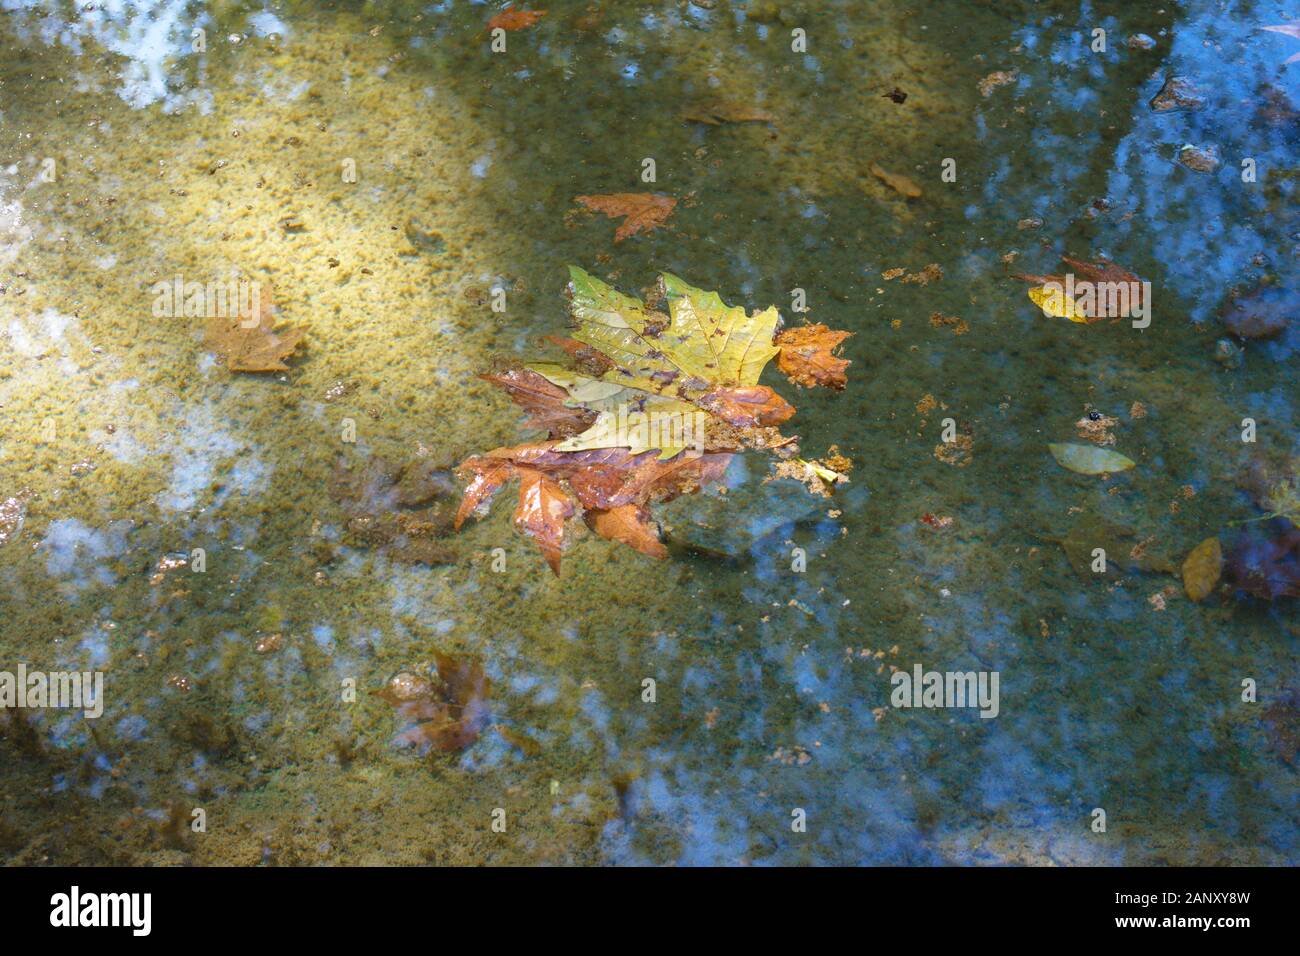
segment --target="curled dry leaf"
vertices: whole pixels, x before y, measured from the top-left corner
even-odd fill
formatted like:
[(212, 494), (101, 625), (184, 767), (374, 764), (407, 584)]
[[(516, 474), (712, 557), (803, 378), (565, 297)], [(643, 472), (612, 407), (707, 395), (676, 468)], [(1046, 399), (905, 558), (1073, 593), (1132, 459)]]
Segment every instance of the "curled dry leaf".
[(1054, 443), (1047, 446), (1059, 465), (1079, 474), (1098, 475), (1121, 472), (1135, 467), (1135, 462), (1120, 453), (1107, 448), (1066, 443)]
[(629, 193), (575, 196), (575, 201), (591, 210), (602, 213), (611, 218), (624, 218), (615, 233), (615, 243), (639, 233), (651, 231), (664, 223), (675, 208), (677, 200), (670, 196), (654, 193)]
[(1189, 553), (1182, 566), (1182, 576), (1185, 590), (1189, 598), (1194, 602), (1199, 602), (1211, 594), (1218, 583), (1222, 572), (1223, 557), (1220, 542), (1217, 537), (1210, 537), (1201, 542)]
[(846, 372), (850, 360), (835, 357), (833, 353), (852, 333), (845, 331), (831, 330), (821, 323), (782, 330), (775, 340), (780, 351), (777, 357), (778, 368), (792, 382), (801, 386), (824, 386), (840, 390), (846, 386)]

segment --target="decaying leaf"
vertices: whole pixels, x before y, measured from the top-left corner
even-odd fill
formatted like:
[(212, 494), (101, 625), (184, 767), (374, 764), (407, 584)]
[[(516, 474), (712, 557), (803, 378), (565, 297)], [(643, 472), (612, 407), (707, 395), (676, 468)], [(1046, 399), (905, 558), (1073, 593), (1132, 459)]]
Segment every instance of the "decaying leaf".
[(289, 368), (285, 361), (303, 344), (305, 333), (301, 327), (287, 326), (276, 332), (276, 321), (272, 313), (270, 283), (263, 283), (258, 316), (213, 316), (207, 322), (205, 343), (224, 360), (229, 371), (248, 372), (284, 371)]
[(899, 194), (909, 199), (920, 198), (923, 194), (921, 189), (915, 182), (905, 175), (889, 172), (873, 162), (870, 166), (870, 173)]
[[(662, 274), (650, 300), (655, 307), (623, 294), (580, 269), (570, 267), (569, 306), (575, 326), (570, 339), (554, 339), (580, 367), (541, 362), (484, 377), (507, 389), (530, 413), (532, 425), (548, 430), (548, 440), (496, 450), (464, 460), (459, 471), (468, 483), (454, 523), (458, 529), (468, 516), (485, 511), (496, 492), (511, 479), (521, 482), (516, 528), (535, 539), (553, 570), (558, 574), (568, 518), (580, 514), (594, 533), (654, 557), (667, 556), (648, 506), (696, 491), (721, 478), (733, 453), (749, 448), (768, 449), (786, 459), (797, 452), (792, 440), (776, 429), (794, 413), (793, 405), (758, 380), (768, 362), (785, 348), (775, 340), (780, 317), (773, 307), (751, 315), (671, 275)], [(830, 358), (830, 352), (847, 334), (816, 327), (827, 368), (843, 379), (844, 360)], [(841, 479), (829, 465), (802, 463), (829, 484)]]
[(812, 494), (827, 497), (831, 497), (834, 488), (837, 484), (849, 482), (847, 473), (852, 463), (846, 458), (835, 454), (835, 462), (842, 470), (838, 471), (830, 467), (831, 461), (808, 460), (797, 458), (774, 462), (771, 474), (763, 480), (767, 482), (782, 478), (791, 478), (804, 484)]
[(1015, 82), (1019, 76), (1019, 70), (996, 71), (987, 75), (979, 81), (978, 88), (982, 96), (988, 98), (999, 87)]
[(1061, 546), (1071, 566), (1081, 578), (1091, 580), (1100, 573), (1098, 549), (1104, 553), (1106, 572), (1115, 568), (1132, 572), (1140, 571), (1172, 574), (1178, 571), (1177, 565), (1163, 549), (1154, 543), (1154, 535), (1141, 536), (1133, 527), (1090, 511), (1079, 515), (1063, 538), (1048, 537)]
[(1135, 462), (1125, 456), (1107, 448), (1066, 443), (1054, 443), (1047, 446), (1058, 463), (1069, 470), (1080, 474), (1099, 475), (1121, 472), (1135, 467)]
[(393, 706), (399, 715), (411, 723), (394, 738), (396, 744), (446, 752), (460, 751), (473, 744), (489, 720), (488, 699), (490, 684), (479, 661), (469, 657), (459, 657), (435, 652), (436, 677), (407, 671), (396, 674), (375, 694)]
[(1222, 572), (1223, 557), (1220, 542), (1217, 537), (1210, 537), (1201, 542), (1189, 553), (1182, 566), (1182, 574), (1185, 591), (1192, 602), (1199, 602), (1211, 594), (1218, 583)]
[(615, 243), (639, 233), (651, 231), (664, 223), (675, 208), (677, 200), (671, 196), (655, 193), (628, 193), (575, 196), (575, 201), (591, 210), (602, 213), (611, 218), (624, 217), (615, 234)]
[(340, 455), (330, 476), (328, 491), (345, 513), (345, 542), (352, 546), (377, 549), (393, 561), (431, 566), (452, 563), (457, 555), (441, 541), (451, 532), (450, 495), (456, 491), (453, 474), (426, 458), (403, 464), (394, 464), (380, 457), (373, 457), (360, 464), (351, 464)]
[(1274, 338), (1284, 333), (1293, 323), (1300, 326), (1300, 294), (1295, 288), (1286, 286), (1259, 286), (1243, 293), (1230, 295), (1223, 306), (1222, 319), (1226, 327), (1239, 338), (1250, 340)]
[(712, 125), (747, 123), (770, 123), (775, 121), (772, 114), (748, 104), (725, 100), (705, 102), (688, 108), (683, 114), (683, 120)]
[(778, 368), (794, 384), (811, 387), (819, 385), (842, 390), (846, 384), (846, 372), (850, 360), (835, 357), (833, 353), (852, 333), (845, 331), (832, 331), (822, 324), (811, 324), (804, 326), (785, 329), (777, 335), (775, 341), (779, 351), (777, 358)]
[(490, 19), (487, 26), (488, 30), (501, 29), (508, 31), (514, 31), (526, 28), (534, 24), (545, 15), (547, 11), (527, 10), (509, 6)]

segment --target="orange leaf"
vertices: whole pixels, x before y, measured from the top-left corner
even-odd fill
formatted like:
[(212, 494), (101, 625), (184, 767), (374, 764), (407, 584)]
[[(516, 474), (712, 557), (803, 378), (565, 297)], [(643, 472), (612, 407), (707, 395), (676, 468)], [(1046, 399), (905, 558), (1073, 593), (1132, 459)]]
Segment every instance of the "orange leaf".
[(839, 389), (846, 386), (846, 370), (851, 361), (835, 357), (832, 352), (853, 333), (842, 331), (832, 331), (822, 324), (813, 324), (785, 330), (778, 334), (774, 342), (781, 350), (777, 358), (778, 368), (795, 384), (809, 387), (819, 385)]
[(454, 520), (454, 529), (459, 530), (465, 519), (483, 504), (491, 499), (503, 484), (513, 476), (514, 468), (509, 462), (494, 458), (475, 456), (462, 463), (459, 469), (462, 475), (469, 474), (473, 476), (467, 488)]
[(305, 333), (301, 327), (287, 327), (277, 334), (274, 330), (277, 323), (272, 314), (271, 283), (262, 283), (258, 316), (214, 316), (208, 320), (205, 337), (207, 345), (225, 361), (230, 371), (247, 372), (285, 371), (289, 366), (284, 361), (302, 345)]
[(624, 543), (642, 553), (658, 559), (667, 558), (667, 551), (651, 522), (651, 517), (648, 509), (634, 504), (625, 504), (606, 510), (590, 510), (584, 513), (584, 519), (590, 528), (602, 537), (612, 541)]
[(510, 32), (526, 28), (532, 25), (545, 15), (547, 11), (537, 11), (520, 9), (509, 6), (490, 19), (487, 26), (489, 30), (500, 28)]
[(649, 231), (663, 224), (675, 207), (677, 200), (670, 196), (653, 193), (616, 193), (597, 195), (582, 195), (575, 197), (575, 201), (594, 211), (601, 212), (610, 218), (625, 217), (615, 233), (615, 242), (644, 231)]
[(565, 521), (574, 513), (573, 503), (562, 487), (535, 469), (519, 468), (521, 483), (519, 502), (514, 518), (517, 529), (532, 536), (537, 542), (543, 554), (554, 573), (559, 575)]
[(787, 420), (795, 413), (795, 409), (782, 397), (766, 386), (740, 386), (719, 388), (697, 399), (695, 404), (732, 425), (741, 428), (777, 425)]

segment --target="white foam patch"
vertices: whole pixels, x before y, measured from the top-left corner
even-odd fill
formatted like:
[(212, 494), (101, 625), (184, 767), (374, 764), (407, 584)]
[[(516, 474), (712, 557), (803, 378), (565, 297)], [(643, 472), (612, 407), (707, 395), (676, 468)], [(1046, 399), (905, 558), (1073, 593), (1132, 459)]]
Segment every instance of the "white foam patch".
[(111, 523), (103, 530), (93, 528), (76, 519), (68, 518), (51, 522), (42, 541), (37, 545), (37, 549), (45, 553), (47, 574), (63, 580), (75, 590), (79, 590), (93, 583), (110, 586), (116, 583), (116, 577), (107, 565), (108, 560), (123, 555), (127, 549), (126, 536), (132, 524), (124, 520)]

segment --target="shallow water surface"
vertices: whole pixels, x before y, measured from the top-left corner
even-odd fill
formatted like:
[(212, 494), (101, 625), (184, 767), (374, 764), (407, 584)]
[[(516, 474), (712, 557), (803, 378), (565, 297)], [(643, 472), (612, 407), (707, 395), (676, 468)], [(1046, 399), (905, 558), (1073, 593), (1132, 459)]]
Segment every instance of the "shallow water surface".
[[(1299, 40), (1258, 29), (1296, 15), (1285, 3), (891, 2), (555, 2), (494, 53), (488, 23), (500, 3), (113, 2), (82, 4), (0, 0), (0, 669), (102, 671), (103, 716), (59, 709), (0, 711), (0, 851), (10, 863), (1212, 864), (1298, 862), (1296, 598), (1255, 594), (1238, 575), (1249, 542), (1283, 541), (1291, 525), (1260, 507), (1257, 480), (1300, 463), (1297, 415), (1300, 91)], [(763, 378), (799, 409), (785, 429), (811, 458), (837, 447), (854, 467), (830, 501), (764, 481), (771, 456), (741, 455), (716, 488), (658, 509), (671, 557), (659, 562), (574, 527), (558, 577), (513, 525), (509, 490), (486, 517), (451, 533), (458, 461), (529, 437), (516, 407), (476, 373), (542, 355), (564, 327), (570, 263), (638, 297), (662, 270), (742, 306), (851, 331), (846, 389), (797, 389), (770, 368)], [(233, 373), (214, 351), (202, 316), (157, 316), (157, 282), (253, 279), (272, 297), (274, 319), (305, 334), (283, 371)], [(442, 749), (402, 746), (407, 719), (378, 693), (395, 673), (437, 674), (440, 660), (482, 667), (487, 686), (477, 738)], [(1113, 260), (1150, 283), (1150, 323), (1046, 317), (1016, 274), (1058, 274), (1060, 256)], [(998, 675), (997, 709), (895, 707), (891, 676), (915, 669)], [(652, 190), (677, 200), (664, 225), (615, 242), (616, 221), (582, 209), (575, 196)], [(1071, 473), (1046, 448), (1109, 436), (1136, 467), (1106, 477)], [(1290, 319), (1266, 339), (1236, 335), (1223, 321), (1231, 299), (1263, 289)], [(1185, 593), (1183, 559), (1212, 536), (1228, 555), (1223, 578), (1198, 602)], [(1151, 105), (1171, 76), (1197, 90), (1175, 110)], [(722, 103), (765, 113), (757, 122), (699, 122)], [(873, 165), (920, 187), (910, 199), (873, 172)]]

